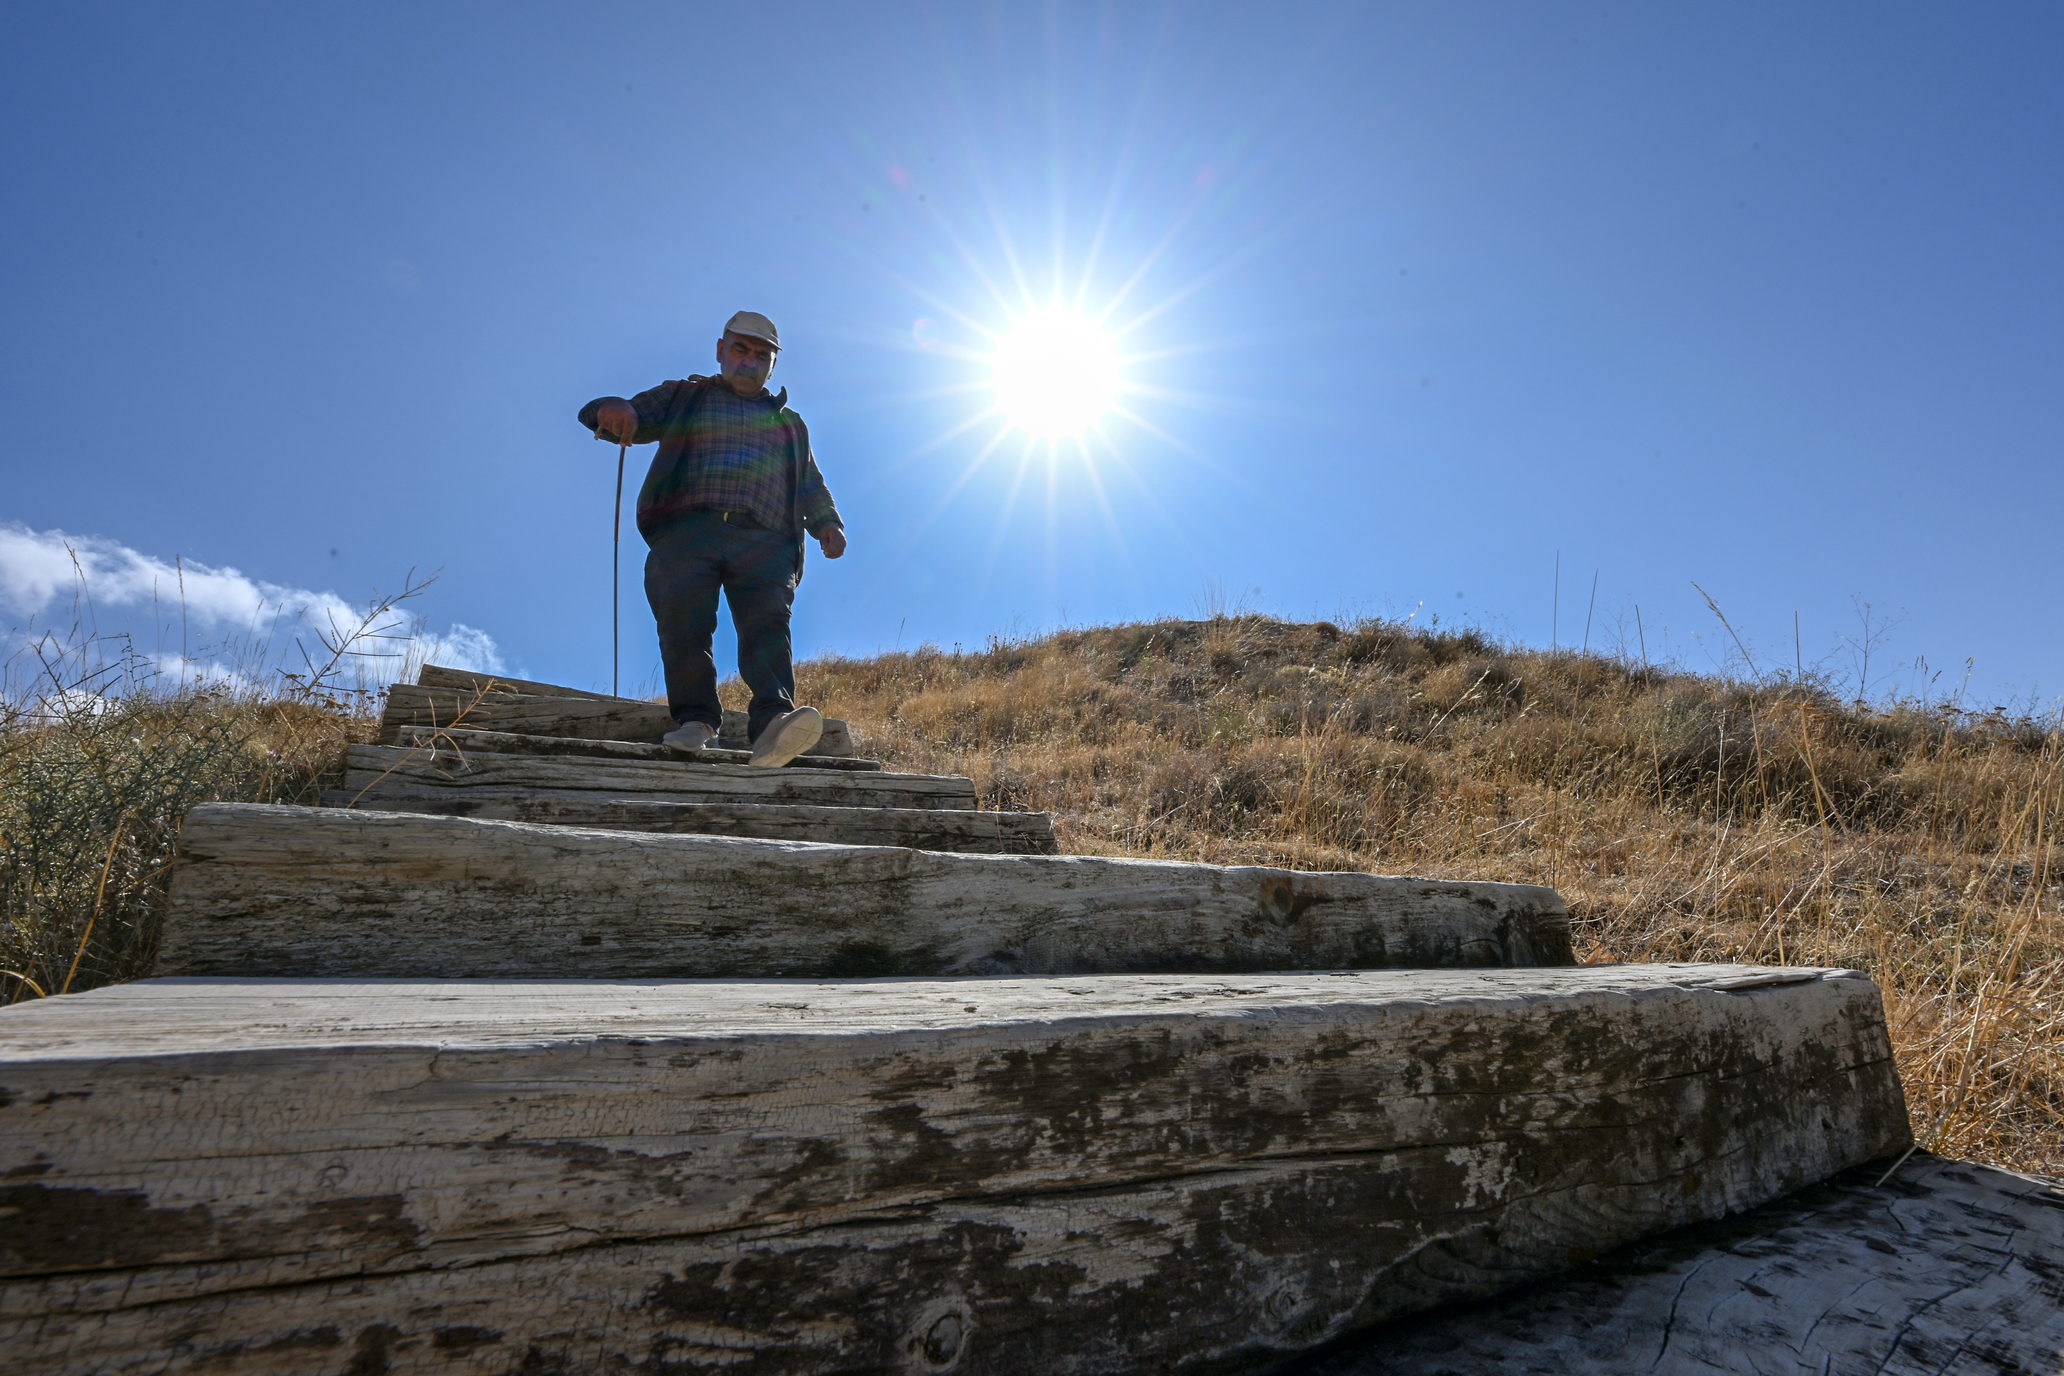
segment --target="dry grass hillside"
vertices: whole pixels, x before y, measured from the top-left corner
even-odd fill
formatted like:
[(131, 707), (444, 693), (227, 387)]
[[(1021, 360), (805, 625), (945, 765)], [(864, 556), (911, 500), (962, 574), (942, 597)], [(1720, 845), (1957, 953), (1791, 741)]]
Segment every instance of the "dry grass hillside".
[[(870, 752), (899, 768), (973, 775), (989, 806), (1051, 810), (1070, 851), (1545, 882), (1568, 897), (1587, 960), (1716, 959), (1861, 966), (1883, 982), (1917, 1129), (1936, 1150), (2026, 1169), (2064, 1172), (2064, 876), (2056, 862), (2064, 734), (2044, 724), (1912, 707), (1845, 706), (1815, 684), (1734, 682), (1599, 657), (1501, 647), (1472, 632), (1416, 630), (1385, 622), (1297, 625), (1251, 616), (1073, 631), (951, 655), (934, 649), (800, 665), (803, 696), (856, 723)], [(349, 740), (371, 738), (367, 702), (288, 685), (234, 696), (151, 691), (50, 702), (16, 694), (0, 706), (0, 1002), (133, 977), (149, 969), (179, 814), (200, 799), (312, 801)]]
[(973, 775), (989, 806), (1053, 811), (1067, 851), (1537, 882), (1560, 889), (1578, 921), (1580, 955), (1590, 961), (1729, 960), (1863, 967), (1883, 983), (1916, 1128), (1936, 1150), (2031, 1170), (2064, 1172), (2064, 871), (2057, 858), (2064, 736), (2047, 724), (1908, 707), (1870, 710), (1842, 704), (1814, 684), (1732, 682), (1593, 656), (1502, 648), (1473, 632), (1410, 631), (1393, 623), (1295, 624), (1254, 616), (1073, 631), (972, 653), (912, 652), (801, 665), (801, 696), (855, 722), (869, 751), (896, 767)]
[(0, 702), (0, 1004), (140, 977), (151, 969), (181, 815), (195, 802), (225, 800), (313, 804), (326, 783), (339, 783), (344, 745), (372, 739), (376, 722), (365, 701), (322, 695), (192, 691), (162, 695), (148, 692), (40, 711)]

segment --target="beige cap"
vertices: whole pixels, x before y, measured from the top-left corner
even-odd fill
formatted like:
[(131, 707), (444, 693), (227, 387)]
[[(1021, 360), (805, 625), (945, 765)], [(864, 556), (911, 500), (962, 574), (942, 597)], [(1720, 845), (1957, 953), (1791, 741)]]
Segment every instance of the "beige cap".
[(726, 334), (737, 334), (759, 339), (771, 345), (777, 350), (781, 347), (776, 327), (767, 317), (757, 312), (739, 311), (728, 320), (724, 328)]

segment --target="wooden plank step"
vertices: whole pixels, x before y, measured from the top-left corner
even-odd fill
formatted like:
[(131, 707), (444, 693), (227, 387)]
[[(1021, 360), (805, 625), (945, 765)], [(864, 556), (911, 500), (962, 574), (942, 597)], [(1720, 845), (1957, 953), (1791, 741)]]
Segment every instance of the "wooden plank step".
[(836, 768), (757, 768), (745, 765), (696, 763), (675, 759), (633, 760), (578, 758), (355, 745), (346, 749), (343, 791), (359, 798), (433, 795), (559, 793), (578, 796), (633, 797), (684, 802), (752, 802), (861, 807), (976, 809), (977, 795), (971, 779)]
[[(390, 690), (382, 718), (382, 743), (394, 743), (386, 733), (402, 726), (449, 726), (463, 716), (465, 724), (480, 728), (576, 738), (657, 742), (675, 723), (664, 704), (597, 694), (555, 685), (425, 665), (418, 685), (396, 685)], [(855, 737), (847, 721), (828, 716), (814, 754), (841, 757), (858, 754)], [(721, 748), (749, 749), (748, 715), (741, 710), (724, 709), (719, 737)]]
[[(446, 749), (469, 755), (474, 751), (578, 758), (681, 761), (686, 763), (745, 764), (751, 759), (749, 750), (710, 749), (687, 751), (656, 744), (609, 739), (585, 739), (458, 728), (410, 727), (398, 728), (389, 744), (414, 748)], [(877, 760), (811, 755), (799, 756), (786, 767), (878, 772), (884, 768)]]
[(619, 703), (632, 703), (642, 701), (537, 681), (524, 680), (513, 677), (425, 664), (418, 673), (418, 686), (471, 691), (508, 692)]
[(1568, 913), (1554, 890), (1538, 887), (1077, 856), (971, 855), (694, 835), (659, 835), (357, 810), (208, 803), (186, 813), (160, 948), (159, 974), (592, 978), (1015, 974), (1569, 964)]
[(0, 1340), (13, 1376), (103, 1371), (206, 1373), (749, 1371), (758, 1376), (837, 1372), (1104, 1373), (1267, 1370), (1364, 1326), (1557, 1272), (1602, 1250), (1769, 1199), (1907, 1144), (1907, 1123), (1875, 985), (1852, 972), (1636, 965), (1526, 970), (835, 983), (150, 981), (0, 1009)]
[(676, 724), (665, 705), (620, 699), (599, 699), (439, 688), (397, 684), (388, 690), (381, 717), (379, 744), (396, 744), (401, 730), (413, 727), (447, 728), (454, 725), (577, 739), (656, 742)]
[[(1057, 848), (1052, 819), (1049, 814), (951, 810), (827, 807), (741, 803), (702, 804), (537, 795), (507, 797), (462, 795), (458, 797), (360, 801), (358, 809), (513, 821), (612, 830), (732, 836), (876, 846), (896, 846), (943, 852), (1006, 854), (1054, 854)], [(334, 790), (323, 795), (324, 806), (353, 806), (350, 794)]]
[(1820, 1376), (1826, 1372), (1906, 1376), (2054, 1373), (2064, 1364), (2064, 1182), (1917, 1153), (1880, 1185), (1884, 1167), (1874, 1164), (1733, 1219), (1681, 1229), (1499, 1300), (1377, 1331), (1345, 1353), (1310, 1370), (1310, 1376), (1618, 1376), (1635, 1372), (1737, 1373), (1741, 1376)]

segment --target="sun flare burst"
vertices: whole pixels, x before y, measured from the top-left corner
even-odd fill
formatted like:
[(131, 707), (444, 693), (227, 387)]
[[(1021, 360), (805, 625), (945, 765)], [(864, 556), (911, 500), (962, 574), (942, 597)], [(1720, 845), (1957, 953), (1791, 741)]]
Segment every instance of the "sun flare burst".
[[(1031, 509), (1043, 507), (1043, 582), (1049, 595), (1062, 583), (1070, 549), (1106, 559), (1137, 582), (1129, 545), (1150, 524), (1187, 548), (1192, 535), (1165, 502), (1171, 474), (1242, 477), (1166, 423), (1179, 410), (1230, 413), (1224, 396), (1185, 384), (1192, 362), (1231, 346), (1193, 311), (1205, 293), (1243, 261), (1274, 246), (1267, 234), (1227, 256), (1197, 256), (1197, 236), (1226, 193), (1216, 176), (1181, 177), (1166, 201), (1146, 199), (1123, 157), (1108, 168), (1109, 184), (1098, 194), (989, 178), (979, 157), (918, 175), (899, 163), (887, 168), (887, 182), (912, 198), (898, 222), (909, 238), (864, 251), (842, 244), (917, 308), (903, 346), (922, 359), (923, 378), (900, 397), (931, 410), (940, 428), (914, 441), (881, 472), (921, 476), (928, 500), (911, 504), (896, 538), (911, 543), (948, 518), (990, 528), (983, 556), (968, 571), (975, 587), (986, 587), (1002, 562), (1042, 562), (1027, 546)], [(948, 216), (938, 204), (950, 198), (964, 208)]]
[(1078, 438), (1110, 411), (1120, 386), (1117, 354), (1110, 339), (1094, 321), (1073, 312), (1050, 310), (1029, 314), (1016, 321), (1003, 335), (990, 359), (997, 405), (1011, 425), (1038, 439)]

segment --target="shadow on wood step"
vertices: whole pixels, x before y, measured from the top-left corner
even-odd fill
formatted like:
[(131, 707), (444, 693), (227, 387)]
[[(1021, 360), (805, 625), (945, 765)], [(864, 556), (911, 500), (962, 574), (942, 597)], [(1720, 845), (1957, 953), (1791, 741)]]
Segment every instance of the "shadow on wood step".
[(437, 689), (520, 694), (617, 703), (643, 703), (638, 700), (538, 681), (524, 680), (505, 675), (484, 673), (429, 664), (425, 664), (419, 672), (417, 686)]
[[(570, 738), (656, 743), (675, 723), (664, 704), (598, 694), (554, 685), (425, 665), (418, 685), (395, 685), (388, 694), (382, 717), (380, 744), (396, 744), (394, 733), (404, 726), (445, 727), (461, 724), (474, 728)], [(823, 735), (812, 753), (832, 758), (857, 755), (857, 743), (847, 721), (826, 716)], [(747, 713), (726, 708), (718, 737), (721, 748), (749, 749)]]
[(0, 1009), (1, 1341), (15, 1376), (146, 1369), (172, 1376), (361, 1371), (633, 1371), (663, 1351), (668, 1370), (725, 1370), (744, 1352), (761, 1376), (837, 1371), (1003, 1373), (1258, 1372), (1369, 1324), (1539, 1279), (1605, 1249), (1759, 1203), (1906, 1145), (1906, 1119), (1875, 985), (1851, 972), (1636, 965), (1527, 970), (838, 983), (150, 981)]
[(571, 739), (596, 739), (655, 743), (675, 725), (666, 706), (625, 699), (574, 697), (399, 685), (389, 688), (381, 716), (379, 743), (398, 744), (399, 732), (412, 727), (443, 728), (462, 726), (474, 729), (527, 733)]
[(559, 792), (574, 795), (646, 798), (685, 802), (755, 802), (857, 807), (976, 809), (977, 795), (972, 781), (963, 777), (916, 775), (847, 768), (757, 768), (746, 765), (698, 763), (685, 759), (620, 759), (353, 745), (346, 750), (343, 791), (355, 798), (406, 796)]
[(185, 814), (160, 949), (159, 974), (593, 978), (1021, 974), (1570, 964), (1569, 915), (1555, 891), (1541, 887), (1080, 856), (974, 855), (697, 835), (660, 835), (373, 811), (244, 804), (204, 804)]
[[(856, 808), (744, 803), (704, 804), (542, 795), (372, 798), (354, 804), (359, 810), (412, 813), (630, 831), (730, 836), (874, 846), (894, 846), (942, 852), (1000, 854), (1055, 854), (1057, 849), (1052, 820), (1048, 814), (930, 809)], [(323, 794), (324, 806), (353, 806), (349, 793), (333, 791)]]
[[(674, 761), (688, 763), (745, 765), (750, 761), (750, 751), (716, 748), (690, 752), (658, 744), (606, 739), (571, 738), (458, 728), (403, 727), (394, 732), (393, 746), (450, 751), (469, 755), (472, 751), (577, 758)], [(783, 767), (843, 770), (859, 772), (883, 772), (880, 761), (811, 754), (799, 756)]]

